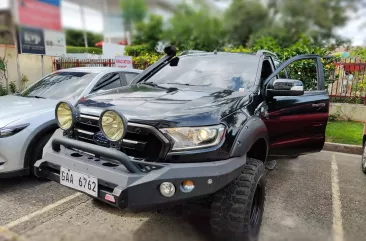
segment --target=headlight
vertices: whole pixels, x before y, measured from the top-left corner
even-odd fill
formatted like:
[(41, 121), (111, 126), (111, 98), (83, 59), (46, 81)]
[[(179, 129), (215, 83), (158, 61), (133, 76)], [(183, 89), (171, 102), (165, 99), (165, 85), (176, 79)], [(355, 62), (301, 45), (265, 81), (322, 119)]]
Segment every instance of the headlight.
[(21, 124), (23, 125), (12, 126), (8, 127), (0, 128), (0, 138), (8, 137), (13, 135), (21, 131), (30, 125), (28, 124)]
[(225, 125), (215, 125), (217, 126), (193, 127), (187, 127), (171, 128), (161, 129), (162, 132), (170, 136), (174, 141), (174, 145), (172, 150), (179, 150), (194, 149), (198, 148), (214, 146), (220, 143), (224, 136), (225, 132)]
[(127, 126), (127, 121), (125, 117), (117, 112), (113, 110), (106, 110), (101, 114), (99, 124), (100, 122), (100, 128), (105, 136), (110, 140), (116, 142), (122, 140), (126, 132)]
[(78, 114), (78, 110), (69, 103), (67, 102), (59, 102), (56, 106), (55, 112), (57, 122), (60, 128), (64, 130), (70, 130), (73, 126), (76, 120)]

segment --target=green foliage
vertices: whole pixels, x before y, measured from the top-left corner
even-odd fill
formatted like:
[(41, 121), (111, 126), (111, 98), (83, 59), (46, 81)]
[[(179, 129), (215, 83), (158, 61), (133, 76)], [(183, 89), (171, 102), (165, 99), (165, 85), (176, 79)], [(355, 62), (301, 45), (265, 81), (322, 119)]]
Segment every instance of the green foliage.
[(306, 35), (319, 45), (330, 42), (330, 40), (341, 41), (341, 37), (336, 34), (334, 30), (338, 27), (342, 27), (350, 17), (348, 10), (355, 12), (355, 8), (361, 2), (358, 0), (303, 0), (299, 1), (289, 0), (272, 0), (266, 1), (244, 0), (233, 0), (225, 15), (226, 29), (232, 44), (240, 44), (251, 47), (253, 41), (261, 37), (272, 37), (278, 40), (281, 47), (287, 47), (300, 39), (302, 35)]
[(15, 83), (13, 82), (12, 81), (9, 85), (10, 92), (12, 93), (16, 93), (17, 91), (17, 87)]
[[(65, 29), (66, 40), (66, 44), (69, 46), (85, 47), (84, 37), (84, 33), (80, 30), (68, 29), (66, 31)], [(103, 36), (104, 35), (90, 32), (87, 32), (87, 42), (89, 47), (91, 47), (95, 46), (96, 43), (101, 41), (103, 40)]]
[(6, 65), (3, 59), (1, 57), (0, 60), (0, 70), (5, 72), (6, 70)]
[(238, 45), (246, 45), (251, 35), (268, 26), (268, 20), (269, 12), (268, 8), (259, 1), (247, 0), (233, 0), (232, 4), (230, 5), (225, 14), (225, 29), (227, 32), (231, 43)]
[(136, 24), (136, 32), (138, 32), (134, 35), (133, 44), (137, 45), (144, 44), (146, 45), (149, 50), (149, 51), (153, 51), (158, 42), (161, 40), (163, 33), (163, 19), (161, 16), (155, 15), (150, 15), (149, 20), (146, 22), (141, 22)]
[(357, 47), (353, 49), (352, 49), (350, 53), (351, 56), (353, 57), (357, 57), (363, 60), (366, 60), (366, 47)]
[(26, 86), (29, 81), (29, 79), (26, 75), (22, 74), (21, 83), (22, 87), (21, 85), (21, 91), (23, 91), (26, 87)]
[(222, 20), (212, 16), (204, 9), (194, 9), (186, 4), (182, 4), (177, 8), (178, 10), (170, 20), (170, 26), (165, 33), (165, 40), (176, 46), (181, 50), (187, 50), (196, 49), (209, 51), (213, 51), (224, 44), (224, 33), (222, 25)]
[(144, 45), (126, 46), (125, 49), (125, 55), (130, 56), (136, 56), (147, 55), (145, 54), (151, 55), (155, 54), (155, 51), (151, 49), (148, 45), (144, 44)]
[(161, 56), (162, 55), (154, 54), (144, 54), (146, 55), (142, 55), (134, 57), (133, 58), (133, 63), (134, 67), (138, 69), (142, 69), (142, 70), (146, 68), (150, 65), (156, 62)]
[(122, 11), (122, 16), (124, 20), (125, 27), (127, 30), (131, 30), (131, 26), (135, 23), (142, 22), (147, 14), (147, 6), (145, 0), (120, 0), (120, 4)]
[(2, 83), (0, 83), (0, 96), (8, 95), (7, 94), (7, 88), (5, 86), (4, 87)]
[(66, 47), (66, 52), (69, 53), (83, 53), (98, 54), (102, 54), (102, 49), (97, 47), (91, 47), (87, 48), (83, 47), (69, 46)]

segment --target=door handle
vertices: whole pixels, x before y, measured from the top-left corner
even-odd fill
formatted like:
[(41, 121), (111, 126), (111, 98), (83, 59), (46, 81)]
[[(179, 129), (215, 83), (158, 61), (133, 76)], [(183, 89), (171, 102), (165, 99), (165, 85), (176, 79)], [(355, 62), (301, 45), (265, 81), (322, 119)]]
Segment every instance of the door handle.
[(311, 126), (316, 127), (320, 127), (324, 125), (320, 123), (321, 124), (314, 124)]
[(325, 107), (326, 104), (324, 103), (320, 103), (316, 104), (312, 104), (313, 109), (314, 108), (318, 108)]

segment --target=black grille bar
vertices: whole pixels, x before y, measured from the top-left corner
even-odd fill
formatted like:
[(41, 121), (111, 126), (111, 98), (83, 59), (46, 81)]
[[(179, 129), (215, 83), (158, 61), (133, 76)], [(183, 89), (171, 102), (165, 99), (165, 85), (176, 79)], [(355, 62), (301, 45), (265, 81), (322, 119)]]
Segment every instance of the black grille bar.
[[(155, 128), (151, 126), (134, 123), (128, 123), (127, 131), (126, 135), (121, 144), (121, 151), (130, 156), (138, 158), (142, 158), (148, 160), (164, 159), (166, 154), (169, 150), (170, 146), (169, 140), (159, 131)], [(94, 135), (100, 132), (99, 123), (99, 119), (97, 116), (93, 116), (81, 114), (80, 119), (76, 124), (74, 130), (76, 139), (93, 144), (95, 144)], [(98, 143), (98, 145), (109, 147), (108, 144), (104, 145)]]
[(57, 152), (61, 151), (60, 150), (60, 145), (62, 145), (69, 148), (74, 148), (87, 152), (100, 156), (116, 160), (126, 167), (126, 169), (132, 173), (141, 173), (142, 171), (132, 163), (130, 158), (125, 154), (112, 148), (107, 148), (92, 144), (89, 144), (82, 142), (70, 139), (64, 137), (60, 138), (56, 137), (52, 139), (52, 149)]

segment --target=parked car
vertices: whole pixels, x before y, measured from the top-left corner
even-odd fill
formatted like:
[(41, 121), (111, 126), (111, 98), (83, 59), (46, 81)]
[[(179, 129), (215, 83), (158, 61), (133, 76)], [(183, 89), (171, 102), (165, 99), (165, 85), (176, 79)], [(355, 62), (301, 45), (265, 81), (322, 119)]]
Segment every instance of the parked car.
[(91, 93), (101, 92), (107, 90), (129, 84), (141, 71), (132, 69), (125, 69), (105, 67), (97, 68), (87, 68), (73, 68), (57, 71), (46, 76), (22, 92), (17, 95), (11, 95), (0, 97), (0, 178), (27, 174), (33, 171), (33, 166), (36, 160), (41, 158), (43, 148), (46, 143), (57, 127), (54, 110), (57, 103), (61, 100), (67, 100), (71, 103), (76, 104), (79, 99)]
[[(272, 170), (276, 163), (267, 156), (290, 156), (319, 151), (323, 148), (329, 109), (329, 97), (324, 87), (324, 73), (321, 58), (316, 55), (303, 55), (294, 57), (281, 64), (273, 53), (266, 51), (249, 54), (189, 51), (177, 56), (173, 47), (165, 49), (167, 55), (136, 77), (131, 85), (89, 96), (75, 106), (66, 102), (60, 102), (56, 108), (59, 128), (45, 147), (43, 158), (35, 163), (36, 176), (47, 178), (119, 208), (126, 208), (139, 211), (149, 208), (163, 207), (180, 202), (204, 198), (210, 202), (212, 232), (218, 240), (255, 240), (258, 236), (264, 209), (265, 191), (265, 169)], [(301, 60), (314, 60), (314, 77), (318, 82), (317, 90), (304, 92), (303, 81), (292, 79), (283, 70), (291, 64)], [(280, 73), (286, 76), (279, 78)]]
[(365, 120), (364, 127), (363, 140), (362, 145), (363, 143), (363, 152), (361, 162), (361, 168), (364, 174), (366, 174), (366, 122)]

